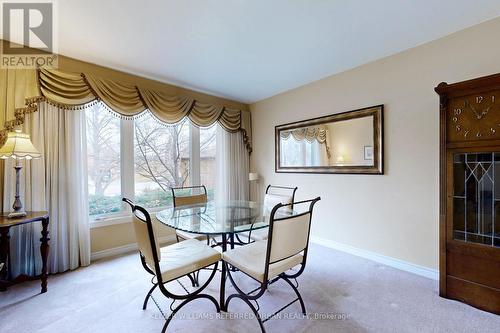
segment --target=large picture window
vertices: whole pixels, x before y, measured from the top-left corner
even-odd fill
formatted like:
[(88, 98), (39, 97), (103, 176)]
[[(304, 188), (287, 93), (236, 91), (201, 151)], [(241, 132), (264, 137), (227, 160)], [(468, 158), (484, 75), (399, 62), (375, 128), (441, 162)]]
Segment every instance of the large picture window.
[(89, 214), (94, 220), (114, 215), (124, 214), (125, 210), (121, 202), (123, 196), (132, 198), (140, 205), (151, 209), (166, 207), (172, 204), (171, 188), (202, 184), (207, 187), (209, 199), (213, 199), (215, 191), (216, 157), (216, 137), (217, 125), (206, 128), (199, 128), (186, 120), (174, 125), (162, 124), (149, 113), (135, 119), (120, 119), (98, 104), (86, 110), (87, 120), (87, 130), (89, 206)]

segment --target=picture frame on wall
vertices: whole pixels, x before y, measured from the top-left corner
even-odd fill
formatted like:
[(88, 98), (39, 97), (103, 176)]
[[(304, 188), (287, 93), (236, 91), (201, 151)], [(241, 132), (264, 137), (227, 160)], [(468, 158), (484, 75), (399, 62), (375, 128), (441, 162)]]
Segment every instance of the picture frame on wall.
[(367, 160), (373, 160), (373, 146), (364, 146), (364, 159)]

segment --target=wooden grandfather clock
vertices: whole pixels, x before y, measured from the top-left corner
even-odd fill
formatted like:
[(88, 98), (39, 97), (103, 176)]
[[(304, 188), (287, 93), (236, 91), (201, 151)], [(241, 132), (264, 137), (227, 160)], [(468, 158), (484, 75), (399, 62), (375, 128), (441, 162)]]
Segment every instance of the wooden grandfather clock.
[(440, 295), (447, 298), (458, 300), (487, 311), (500, 314), (500, 74), (452, 84), (441, 83), (434, 89), (440, 96)]

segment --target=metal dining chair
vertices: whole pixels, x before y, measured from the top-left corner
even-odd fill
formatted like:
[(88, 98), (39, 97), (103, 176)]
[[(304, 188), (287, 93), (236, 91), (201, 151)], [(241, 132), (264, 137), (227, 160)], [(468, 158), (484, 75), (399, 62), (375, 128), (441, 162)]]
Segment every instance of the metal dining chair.
[[(131, 200), (124, 198), (122, 200), (131, 206), (133, 217), (133, 222), (134, 230), (140, 253), (141, 262), (145, 270), (154, 277), (152, 279), (153, 286), (147, 294), (143, 304), (143, 310), (145, 310), (154, 290), (158, 287), (162, 294), (174, 302), (177, 300), (182, 301), (178, 306), (173, 309), (171, 304), (172, 313), (167, 317), (153, 298), (155, 303), (166, 321), (161, 332), (165, 332), (172, 319), (179, 310), (191, 301), (204, 298), (209, 300), (215, 305), (217, 313), (221, 311), (218, 303), (215, 298), (207, 294), (201, 293), (208, 285), (214, 277), (217, 270), (218, 263), (221, 257), (220, 253), (209, 246), (198, 240), (194, 239), (187, 240), (160, 248), (158, 241), (155, 234), (155, 229), (148, 211), (142, 207), (134, 204)], [(180, 283), (179, 279), (187, 276), (195, 287), (195, 283), (190, 274), (203, 269), (207, 269), (212, 266), (210, 275), (203, 285), (192, 292), (188, 292), (183, 286), (186, 294), (177, 294), (167, 290), (166, 284), (176, 280)]]
[[(243, 300), (251, 309), (257, 318), (262, 332), (265, 332), (264, 323), (297, 301), (300, 302), (302, 313), (306, 316), (306, 309), (302, 298), (297, 288), (290, 279), (295, 279), (302, 274), (306, 266), (311, 222), (314, 205), (319, 201), (320, 197), (314, 199), (286, 204), (279, 203), (271, 210), (268, 234), (268, 240), (261, 240), (224, 252), (221, 257), (231, 283), (237, 292), (228, 297), (223, 310), (227, 310), (231, 299), (238, 298)], [(292, 301), (267, 318), (262, 319), (258, 311), (260, 308), (257, 301), (264, 293), (270, 284), (282, 279), (292, 288), (297, 297)], [(233, 277), (229, 265), (237, 269), (259, 283), (259, 287), (249, 292), (245, 292), (238, 286)], [(309, 203), (308, 211), (295, 215), (278, 214), (279, 210), (289, 206)], [(300, 264), (300, 269), (291, 273), (287, 271)], [(253, 305), (251, 301), (257, 303), (257, 308)]]
[[(173, 203), (174, 207), (184, 206), (205, 203), (208, 201), (207, 191), (204, 185), (199, 186), (179, 187), (171, 188), (172, 195), (173, 199)], [(205, 235), (192, 233), (180, 230), (176, 230), (176, 235), (177, 243), (178, 241), (191, 239), (206, 240), (208, 246), (210, 243), (210, 238)], [(188, 189), (191, 193), (186, 196), (184, 192)], [(196, 194), (192, 194), (193, 190), (197, 190), (201, 193)]]
[[(293, 211), (293, 203), (295, 199), (295, 194), (298, 188), (299, 187), (292, 187), (272, 185), (268, 185), (265, 193), (263, 207), (263, 214), (265, 218), (268, 218), (271, 211), (273, 207), (279, 203), (284, 204), (290, 204), (289, 209)], [(253, 241), (266, 240), (268, 235), (268, 228), (262, 228), (260, 229), (252, 230), (248, 232), (242, 233), (236, 236), (239, 242), (245, 242), (249, 243)]]

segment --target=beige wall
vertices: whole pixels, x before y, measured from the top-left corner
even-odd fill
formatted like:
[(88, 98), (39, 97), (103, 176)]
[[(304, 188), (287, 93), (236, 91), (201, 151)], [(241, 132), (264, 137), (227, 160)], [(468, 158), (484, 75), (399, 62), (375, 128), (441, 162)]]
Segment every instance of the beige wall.
[[(135, 236), (132, 223), (121, 223), (123, 224), (118, 224), (100, 227), (91, 229), (91, 253), (94, 253), (111, 249), (135, 243)], [(174, 230), (168, 227), (162, 225), (156, 229), (158, 233), (157, 237), (160, 238), (175, 234)]]
[[(438, 162), (439, 140), (438, 96), (432, 89), (441, 81), (454, 82), (500, 72), (500, 19), (495, 19), (436, 41), (281, 94), (252, 105), (254, 143), (250, 169), (261, 174), (261, 192), (267, 183), (298, 185), (297, 199), (301, 199), (321, 195), (323, 201), (318, 204), (312, 231), (315, 236), (357, 247), (432, 268), (438, 268)], [(274, 125), (371, 106), (385, 104), (385, 175), (331, 175), (275, 174), (274, 169)]]
[(329, 129), (330, 140), (329, 143), (332, 154), (331, 165), (372, 165), (374, 164), (373, 160), (364, 160), (364, 147), (369, 146), (373, 147), (373, 116), (346, 120), (331, 123), (328, 125)]

